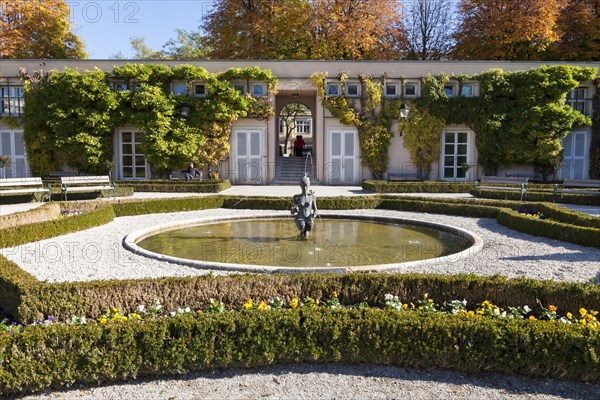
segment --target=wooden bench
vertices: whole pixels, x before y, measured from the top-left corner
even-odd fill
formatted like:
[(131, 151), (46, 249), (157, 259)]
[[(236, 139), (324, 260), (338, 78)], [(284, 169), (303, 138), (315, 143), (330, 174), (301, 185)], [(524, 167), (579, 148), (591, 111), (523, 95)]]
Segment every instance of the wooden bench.
[[(172, 172), (169, 177), (170, 180), (186, 180), (186, 173), (184, 172)], [(196, 178), (195, 176), (193, 180), (197, 180), (202, 181), (203, 179), (203, 174), (201, 171), (200, 173)]]
[(475, 183), (475, 189), (480, 196), (482, 190), (516, 191), (520, 191), (520, 198), (522, 202), (527, 194), (528, 177), (523, 178), (511, 177), (485, 176), (482, 176), (480, 180)]
[(41, 201), (43, 201), (44, 195), (48, 196), (48, 201), (51, 201), (51, 186), (44, 187), (41, 177), (30, 177), (28, 178), (8, 178), (0, 179), (0, 195), (16, 195), (29, 194), (42, 193)]
[(68, 177), (61, 177), (61, 188), (63, 200), (67, 201), (67, 194), (70, 193), (93, 192), (98, 192), (104, 190), (112, 190), (115, 197), (116, 195), (116, 184), (110, 181), (110, 176), (70, 176)]
[(388, 173), (388, 177), (387, 181), (389, 182), (398, 181), (396, 182), (403, 181), (420, 181), (423, 179), (420, 179), (417, 173), (400, 174)]
[(529, 180), (533, 180), (538, 179), (538, 176), (532, 173), (528, 174), (529, 173), (515, 173), (507, 172), (506, 174), (505, 172), (505, 177), (510, 178), (528, 178)]
[(577, 194), (596, 195), (600, 196), (600, 180), (567, 179), (564, 179), (563, 184), (555, 184), (554, 187), (553, 193), (555, 200), (559, 195), (561, 199), (565, 193), (570, 194)]

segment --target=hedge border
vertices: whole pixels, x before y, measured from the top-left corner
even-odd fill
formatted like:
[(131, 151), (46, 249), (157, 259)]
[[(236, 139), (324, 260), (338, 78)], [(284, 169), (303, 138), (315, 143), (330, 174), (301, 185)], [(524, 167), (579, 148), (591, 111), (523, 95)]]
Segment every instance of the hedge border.
[(183, 374), (189, 372), (234, 367), (257, 367), (278, 363), (309, 362), (335, 362), (391, 364), (407, 367), (449, 369), (477, 373), (482, 370), (539, 377), (553, 376), (591, 382), (600, 381), (600, 336), (583, 332), (586, 328), (546, 321), (501, 320), (371, 309), (347, 310), (300, 309), (263, 312), (252, 311), (180, 316), (140, 322), (133, 321), (104, 325), (34, 327), (16, 334), (0, 333), (0, 394), (32, 392), (82, 383), (94, 384), (147, 376)]
[[(0, 290), (6, 285), (6, 292), (20, 297), (9, 301), (8, 311), (21, 322), (31, 322), (49, 315), (57, 317), (68, 317), (79, 310), (83, 310), (90, 315), (98, 314), (97, 306), (89, 304), (90, 299), (115, 299), (119, 307), (135, 306), (134, 302), (140, 302), (142, 297), (124, 298), (109, 287), (118, 287), (121, 291), (126, 291), (120, 282), (127, 282), (133, 292), (148, 292), (155, 298), (165, 298), (166, 294), (154, 286), (155, 280), (125, 281), (110, 281), (108, 285), (92, 283), (15, 286), (11, 275), (4, 280), (2, 268), (0, 272)], [(114, 216), (137, 215), (151, 213), (206, 209), (221, 207), (251, 208), (261, 204), (266, 208), (285, 209), (289, 208), (289, 199), (279, 198), (256, 198), (225, 196), (202, 197), (141, 201), (119, 200), (111, 205), (104, 204), (94, 211), (74, 217), (48, 223), (26, 225), (9, 229), (10, 234), (2, 236), (2, 247), (13, 246), (103, 224), (112, 220)], [(442, 212), (447, 214), (499, 218), (505, 225), (535, 233), (556, 234), (557, 229), (548, 229), (548, 222), (556, 226), (557, 222), (532, 219), (499, 207), (507, 202), (457, 199), (441, 201), (430, 199), (384, 196), (363, 196), (354, 198), (324, 198), (319, 200), (321, 208), (336, 207), (345, 204), (346, 209), (372, 207), (377, 206), (381, 208), (425, 212)], [(584, 228), (560, 223), (560, 240), (576, 239), (590, 245), (599, 244), (594, 242), (596, 228)], [(563, 219), (578, 218), (583, 222), (589, 221), (577, 213), (565, 212), (555, 205), (539, 204)], [(184, 284), (178, 281), (181, 286), (168, 292), (179, 291), (188, 292), (186, 285), (192, 282), (196, 287), (205, 285), (192, 280)], [(195, 305), (193, 295), (191, 299), (183, 297), (174, 307)], [(162, 279), (160, 284), (170, 286), (172, 281)], [(493, 301), (503, 304), (503, 299), (492, 298)], [(512, 202), (511, 206), (524, 205), (519, 202)], [(2, 257), (2, 264), (10, 262)], [(5, 270), (14, 270), (14, 265)], [(285, 296), (283, 291), (276, 295)], [(153, 299), (143, 299), (149, 303)], [(576, 302), (568, 300), (570, 305)], [(528, 208), (533, 204), (527, 203)]]
[[(0, 361), (0, 387), (0, 393), (15, 393), (73, 384), (123, 379), (142, 375), (171, 374), (217, 367), (258, 366), (274, 362), (319, 361), (373, 362), (432, 368), (452, 368), (467, 371), (480, 371), (482, 359), (488, 361), (487, 370), (541, 376), (549, 372), (563, 378), (595, 381), (600, 378), (599, 361), (593, 354), (600, 354), (600, 336), (584, 338), (576, 328), (541, 322), (478, 320), (476, 324), (462, 318), (430, 316), (407, 317), (391, 311), (302, 311), (300, 319), (294, 319), (294, 313), (228, 313), (213, 317), (180, 317), (155, 321), (108, 326), (60, 326), (27, 328), (23, 333), (10, 335), (0, 331)], [(150, 304), (159, 297), (170, 310), (182, 307), (205, 308), (214, 297), (236, 310), (249, 298), (304, 297), (324, 298), (335, 290), (343, 304), (355, 304), (362, 301), (380, 305), (384, 294), (391, 293), (414, 302), (425, 293), (440, 301), (464, 298), (471, 303), (489, 300), (502, 307), (543, 304), (552, 304), (564, 310), (577, 310), (580, 306), (600, 304), (600, 286), (468, 275), (312, 274), (269, 276), (244, 275), (62, 283), (51, 284), (40, 282), (13, 263), (0, 256), (0, 303), (21, 322), (28, 323), (49, 315), (63, 320), (74, 315), (98, 315), (108, 306), (132, 310), (139, 304)], [(81, 215), (54, 222), (47, 228), (34, 224), (17, 227), (2, 238), (25, 244), (25, 238), (37, 240), (109, 222), (115, 216), (221, 207), (246, 208), (261, 203), (261, 199), (218, 196), (146, 201), (118, 201)], [(530, 219), (500, 206), (508, 202), (445, 200), (369, 196), (362, 198), (319, 198), (319, 207), (363, 208), (368, 204), (382, 208), (427, 212), (438, 211), (458, 215), (476, 215), (517, 221), (528, 226), (546, 226), (543, 219), (529, 225)], [(576, 213), (565, 212), (552, 205), (540, 204), (563, 219), (588, 220)], [(268, 207), (289, 208), (289, 199), (269, 198)], [(83, 353), (101, 355), (85, 362), (73, 348), (86, 349)], [(290, 338), (303, 338), (298, 346), (289, 345)], [(481, 346), (487, 359), (472, 350)], [(469, 351), (461, 351), (465, 342)], [(284, 325), (291, 318), (295, 323)], [(448, 347), (448, 340), (456, 345)]]

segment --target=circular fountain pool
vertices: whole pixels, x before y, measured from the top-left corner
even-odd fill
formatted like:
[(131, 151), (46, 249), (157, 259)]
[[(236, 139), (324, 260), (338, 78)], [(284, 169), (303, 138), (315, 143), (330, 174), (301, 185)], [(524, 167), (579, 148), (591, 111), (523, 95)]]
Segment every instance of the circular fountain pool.
[(247, 218), (203, 219), (158, 226), (132, 233), (124, 239), (124, 246), (135, 253), (167, 261), (201, 268), (259, 272), (306, 272), (329, 271), (345, 272), (354, 271), (401, 270), (413, 265), (452, 262), (480, 251), (482, 240), (472, 233), (458, 228), (419, 221), (385, 217), (353, 217), (331, 214), (318, 218), (309, 240), (300, 239), (292, 218), (278, 214)]

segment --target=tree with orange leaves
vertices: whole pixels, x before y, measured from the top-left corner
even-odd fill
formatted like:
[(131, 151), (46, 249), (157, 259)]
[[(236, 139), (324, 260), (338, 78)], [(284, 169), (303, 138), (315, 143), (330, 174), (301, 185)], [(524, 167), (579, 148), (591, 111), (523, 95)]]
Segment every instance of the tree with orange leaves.
[(539, 59), (543, 51), (561, 37), (556, 23), (565, 0), (461, 0), (458, 9), (458, 14), (460, 22), (455, 38), (456, 42), (454, 53), (454, 59), (509, 60), (532, 60)]
[(562, 8), (561, 13), (557, 22), (561, 33), (560, 40), (552, 44), (542, 58), (549, 60), (577, 60), (596, 61), (600, 60), (600, 0), (569, 0), (567, 4)]
[(206, 17), (203, 28), (207, 35), (207, 44), (211, 49), (209, 56), (213, 58), (299, 59), (382, 59), (399, 58), (399, 51), (405, 36), (401, 27), (399, 2), (395, 0), (222, 0), (216, 4), (213, 12)]
[(72, 31), (69, 19), (70, 11), (64, 0), (46, 0), (42, 1), (30, 0), (12, 0), (0, 2), (0, 58), (86, 58), (81, 40)]
[(399, 58), (399, 48), (405, 46), (406, 35), (402, 27), (400, 3), (393, 0), (313, 0), (312, 33), (313, 39), (311, 59), (388, 59)]

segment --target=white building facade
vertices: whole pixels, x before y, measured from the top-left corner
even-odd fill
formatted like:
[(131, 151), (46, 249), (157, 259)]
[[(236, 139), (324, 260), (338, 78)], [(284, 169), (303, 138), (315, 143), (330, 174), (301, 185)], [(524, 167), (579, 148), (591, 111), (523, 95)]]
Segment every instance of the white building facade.
[[(214, 73), (232, 68), (257, 67), (271, 70), (278, 81), (276, 94), (266, 92), (266, 86), (259, 82), (247, 84), (236, 82), (231, 83), (253, 96), (268, 95), (275, 114), (266, 119), (242, 118), (233, 123), (230, 139), (231, 149), (228, 156), (220, 162), (219, 173), (221, 178), (230, 179), (233, 184), (252, 184), (263, 185), (283, 182), (292, 175), (284, 175), (285, 167), (305, 171), (315, 180), (324, 184), (358, 185), (363, 179), (372, 179), (370, 171), (362, 165), (357, 127), (342, 124), (323, 106), (310, 76), (314, 73), (326, 73), (332, 78), (343, 72), (349, 77), (365, 76), (386, 77), (382, 95), (392, 98), (408, 98), (421, 96), (421, 77), (427, 75), (473, 75), (498, 68), (507, 71), (519, 71), (537, 68), (544, 64), (535, 62), (383, 61), (146, 61), (170, 65), (193, 64)], [(12, 163), (0, 172), (0, 177), (31, 177), (23, 137), (23, 128), (19, 121), (23, 117), (24, 93), (23, 83), (19, 78), (19, 70), (24, 67), (27, 71), (75, 69), (82, 71), (98, 68), (107, 71), (127, 63), (146, 63), (138, 60), (0, 60), (0, 117), (9, 117), (0, 119), (0, 154), (10, 156)], [(431, 166), (428, 178), (432, 180), (451, 181), (473, 181), (481, 177), (483, 171), (479, 168), (475, 133), (469, 127), (448, 125), (440, 133), (441, 156)], [(113, 138), (113, 161), (116, 166), (112, 173), (113, 179), (126, 180), (148, 179), (152, 177), (150, 167), (145, 159), (142, 141), (144, 132), (133, 126), (116, 127)], [(588, 179), (592, 136), (591, 125), (574, 130), (563, 141), (564, 161), (557, 178)], [(283, 154), (281, 147), (281, 125), (279, 115), (284, 106), (293, 103), (304, 104), (311, 113), (302, 116), (297, 132), (310, 133), (308, 145), (300, 160), (292, 154)], [(394, 123), (393, 128), (394, 134), (389, 151), (388, 174), (409, 176), (415, 173), (415, 167), (400, 135), (401, 123)], [(567, 103), (587, 116), (592, 116), (595, 91), (593, 82), (586, 82), (568, 94)], [(326, 81), (325, 94), (360, 98), (361, 85), (349, 78), (343, 87), (333, 79)], [(443, 89), (448, 96), (479, 96), (479, 86), (477, 81), (462, 82), (460, 94), (458, 82), (450, 81)], [(497, 174), (532, 172), (531, 166), (503, 166)], [(563, 64), (600, 69), (600, 63), (578, 62)], [(197, 84), (191, 95), (202, 96), (206, 89)], [(179, 90), (178, 82), (173, 82), (173, 92)], [(464, 169), (466, 163), (474, 168)]]

